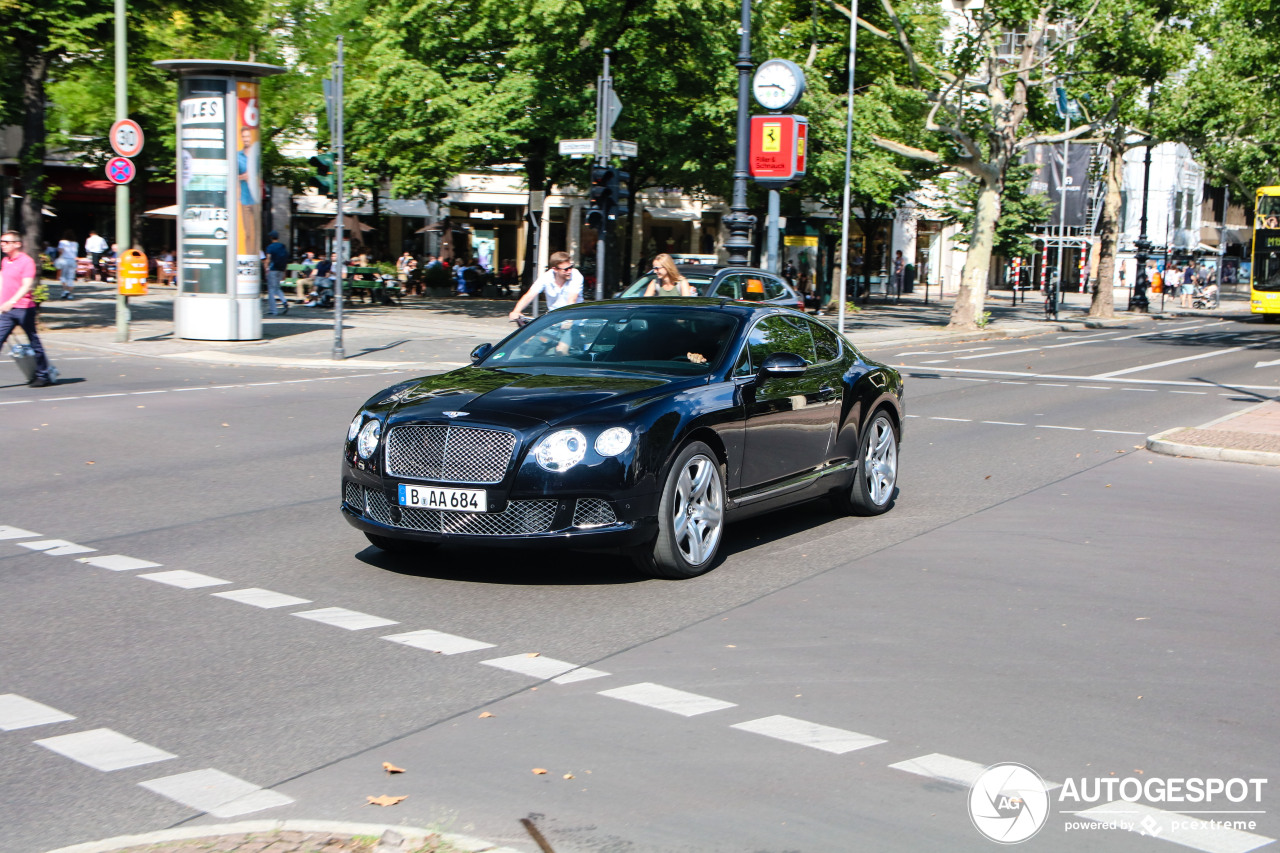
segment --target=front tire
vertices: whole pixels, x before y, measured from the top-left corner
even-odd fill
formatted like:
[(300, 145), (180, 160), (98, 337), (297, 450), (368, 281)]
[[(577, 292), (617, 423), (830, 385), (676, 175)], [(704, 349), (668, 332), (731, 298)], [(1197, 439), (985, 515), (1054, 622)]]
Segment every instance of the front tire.
[(724, 474), (716, 454), (704, 443), (692, 442), (682, 450), (668, 471), (659, 507), (659, 532), (651, 546), (642, 546), (636, 556), (637, 567), (651, 576), (666, 579), (688, 579), (705, 573), (713, 567), (725, 527)]
[(898, 435), (888, 414), (882, 408), (874, 414), (866, 427), (860, 446), (857, 468), (852, 484), (848, 489), (836, 495), (837, 507), (845, 513), (860, 516), (872, 516), (882, 514), (892, 508), (896, 487), (898, 460)]

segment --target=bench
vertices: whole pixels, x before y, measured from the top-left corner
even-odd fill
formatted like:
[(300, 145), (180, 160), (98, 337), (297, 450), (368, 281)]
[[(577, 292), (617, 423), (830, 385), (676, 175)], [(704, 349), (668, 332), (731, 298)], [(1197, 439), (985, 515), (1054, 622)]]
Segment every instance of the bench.
[(286, 268), (288, 274), (283, 283), (287, 285), (292, 285), (295, 289), (295, 295), (301, 301), (305, 299), (306, 295), (305, 290), (306, 286), (305, 282), (309, 276), (310, 270), (305, 264), (288, 264)]
[(376, 268), (360, 267), (350, 267), (346, 270), (348, 274), (344, 282), (344, 292), (348, 298), (360, 297), (361, 303), (380, 304), (402, 304), (404, 289), (395, 277), (384, 274)]

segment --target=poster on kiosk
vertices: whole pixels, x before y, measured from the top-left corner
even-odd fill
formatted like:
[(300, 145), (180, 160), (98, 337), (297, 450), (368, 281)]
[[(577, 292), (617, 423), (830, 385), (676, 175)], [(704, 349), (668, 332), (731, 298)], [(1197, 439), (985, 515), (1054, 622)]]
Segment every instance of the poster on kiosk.
[(202, 340), (254, 340), (262, 338), (262, 239), (261, 109), (257, 78), (283, 72), (284, 68), (256, 63), (204, 60), (162, 60), (155, 65), (180, 74), (177, 119), (178, 165), (178, 294), (174, 304), (175, 335), (180, 338)]

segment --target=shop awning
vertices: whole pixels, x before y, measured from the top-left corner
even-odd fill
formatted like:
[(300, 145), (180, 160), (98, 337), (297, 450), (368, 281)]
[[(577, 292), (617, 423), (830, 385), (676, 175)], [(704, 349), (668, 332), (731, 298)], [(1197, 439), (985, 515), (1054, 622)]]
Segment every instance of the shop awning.
[(701, 212), (693, 210), (668, 208), (653, 206), (647, 206), (643, 209), (653, 219), (671, 221), (700, 221), (702, 217)]
[(147, 218), (160, 219), (176, 219), (178, 215), (178, 207), (176, 204), (162, 207), (143, 212), (143, 216)]

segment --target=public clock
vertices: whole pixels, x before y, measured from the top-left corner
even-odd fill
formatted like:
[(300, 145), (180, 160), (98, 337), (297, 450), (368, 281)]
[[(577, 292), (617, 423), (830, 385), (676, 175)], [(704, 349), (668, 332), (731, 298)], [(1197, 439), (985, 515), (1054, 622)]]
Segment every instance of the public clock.
[(785, 111), (795, 104), (803, 94), (805, 89), (805, 77), (802, 68), (792, 61), (780, 59), (770, 59), (758, 66), (753, 79), (752, 88), (755, 99), (765, 109), (776, 112)]

